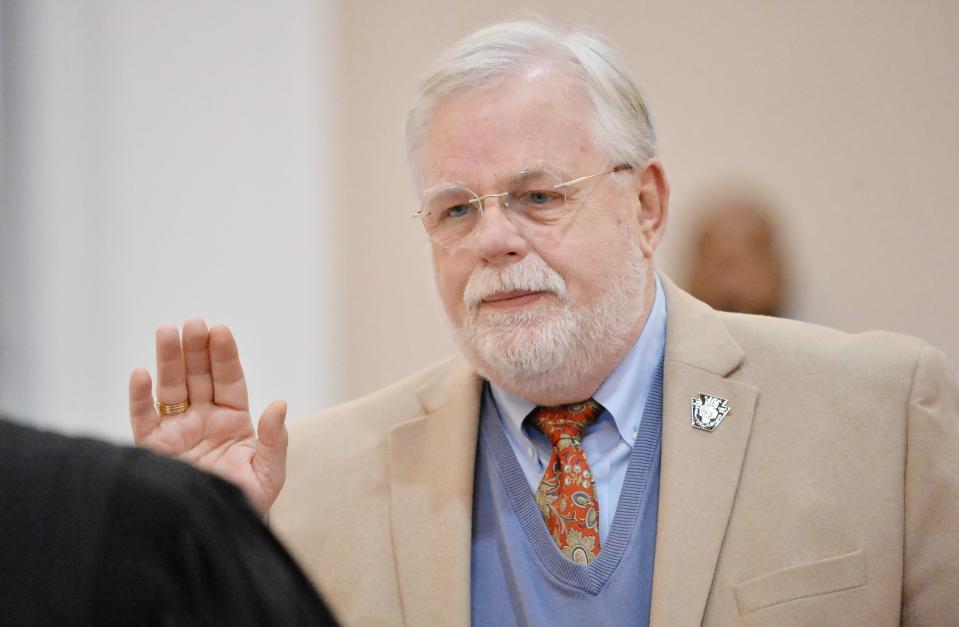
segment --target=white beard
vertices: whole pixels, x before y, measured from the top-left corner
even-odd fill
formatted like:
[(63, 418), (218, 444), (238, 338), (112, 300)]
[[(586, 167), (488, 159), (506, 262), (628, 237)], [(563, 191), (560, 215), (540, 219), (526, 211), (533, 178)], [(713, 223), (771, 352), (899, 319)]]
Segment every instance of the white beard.
[[(456, 325), (456, 335), (461, 348), (479, 372), (499, 385), (527, 399), (552, 396), (557, 392), (572, 387), (585, 376), (595, 376), (597, 367), (608, 361), (608, 355), (623, 351), (639, 318), (644, 314), (647, 279), (645, 261), (637, 248), (619, 273), (595, 301), (573, 308), (568, 298), (565, 280), (538, 255), (532, 251), (521, 261), (502, 268), (479, 267), (472, 274), (463, 295), (469, 314), (464, 324)], [(533, 305), (520, 311), (501, 311), (481, 306), (482, 300), (491, 294), (512, 290), (542, 291), (548, 293)]]

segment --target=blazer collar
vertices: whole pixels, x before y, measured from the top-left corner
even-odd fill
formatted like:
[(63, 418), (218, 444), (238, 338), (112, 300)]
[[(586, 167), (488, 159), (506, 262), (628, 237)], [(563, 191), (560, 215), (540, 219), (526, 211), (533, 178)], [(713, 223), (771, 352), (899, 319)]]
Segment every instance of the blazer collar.
[(661, 273), (660, 278), (666, 295), (667, 305), (667, 345), (666, 360), (685, 364), (724, 377), (730, 374), (742, 364), (746, 354), (729, 332), (719, 313), (682, 290)]
[(470, 618), (470, 564), (473, 480), (482, 380), (462, 358), (455, 358), (433, 378), (416, 392), (424, 411), (423, 415), (395, 427), (390, 433), (391, 512), (393, 541), (401, 599), (406, 625), (468, 625)]
[[(651, 615), (652, 624), (677, 625), (701, 624), (736, 491), (751, 429), (758, 391), (754, 385), (734, 379), (736, 371), (745, 359), (745, 353), (729, 332), (720, 314), (683, 292), (665, 277), (661, 277), (666, 292), (668, 316), (665, 358), (660, 493)], [(692, 428), (692, 400), (702, 392), (728, 400), (730, 411), (713, 432)]]

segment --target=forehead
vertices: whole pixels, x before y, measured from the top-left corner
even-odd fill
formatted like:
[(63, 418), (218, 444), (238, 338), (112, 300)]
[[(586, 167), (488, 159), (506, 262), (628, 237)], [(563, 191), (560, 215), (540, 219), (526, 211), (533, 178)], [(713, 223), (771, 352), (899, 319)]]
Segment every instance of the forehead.
[(593, 108), (582, 88), (564, 73), (544, 64), (525, 68), (483, 88), (455, 92), (437, 102), (427, 127), (420, 162), (420, 187), (425, 189), (447, 181), (459, 181), (479, 187), (490, 186), (507, 179), (520, 170), (534, 166), (545, 167), (562, 174), (578, 173), (601, 158), (593, 140)]

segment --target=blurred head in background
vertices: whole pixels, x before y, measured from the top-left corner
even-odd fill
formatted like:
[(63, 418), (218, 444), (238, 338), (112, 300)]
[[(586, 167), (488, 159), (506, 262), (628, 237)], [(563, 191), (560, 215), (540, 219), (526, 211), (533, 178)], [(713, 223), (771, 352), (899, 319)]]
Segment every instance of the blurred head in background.
[(776, 316), (783, 316), (787, 308), (788, 275), (780, 230), (770, 203), (758, 193), (745, 187), (712, 195), (691, 209), (695, 215), (701, 215), (687, 255), (690, 264), (686, 284), (691, 294), (718, 310)]

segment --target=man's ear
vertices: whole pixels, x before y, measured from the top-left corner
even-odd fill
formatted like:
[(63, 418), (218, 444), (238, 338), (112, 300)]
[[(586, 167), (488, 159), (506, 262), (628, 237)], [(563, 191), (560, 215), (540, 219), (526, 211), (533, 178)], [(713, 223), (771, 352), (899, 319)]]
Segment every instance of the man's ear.
[(638, 178), (638, 189), (640, 205), (639, 218), (638, 244), (645, 257), (651, 259), (665, 232), (668, 215), (669, 193), (669, 184), (662, 163), (656, 159), (650, 159), (645, 165)]

